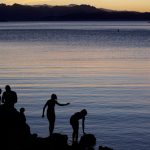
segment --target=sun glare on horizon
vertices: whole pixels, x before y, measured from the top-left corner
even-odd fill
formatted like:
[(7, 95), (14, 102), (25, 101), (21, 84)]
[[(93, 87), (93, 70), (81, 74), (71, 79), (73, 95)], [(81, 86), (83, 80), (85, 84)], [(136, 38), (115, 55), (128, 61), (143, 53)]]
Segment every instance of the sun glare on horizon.
[(150, 12), (150, 1), (148, 0), (92, 0), (94, 1), (88, 0), (78, 0), (74, 1), (68, 0), (49, 0), (51, 1), (45, 0), (21, 0), (23, 1), (17, 0), (2, 0), (1, 3), (5, 3), (6, 4), (11, 5), (15, 3), (21, 4), (36, 5), (40, 5), (44, 4), (51, 5), (63, 5), (76, 4), (78, 5), (85, 4), (97, 7), (98, 8), (102, 8), (116, 10), (124, 10), (135, 11), (146, 12)]

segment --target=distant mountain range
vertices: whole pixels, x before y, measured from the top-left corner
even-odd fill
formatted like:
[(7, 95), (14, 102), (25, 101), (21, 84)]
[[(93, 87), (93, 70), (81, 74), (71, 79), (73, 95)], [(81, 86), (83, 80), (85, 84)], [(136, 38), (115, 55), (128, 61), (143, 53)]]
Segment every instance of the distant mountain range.
[(12, 5), (0, 4), (0, 21), (100, 21), (104, 21), (108, 20), (109, 21), (113, 20), (126, 21), (126, 20), (131, 21), (150, 21), (150, 12), (143, 12), (145, 13), (130, 11), (116, 11), (98, 8), (92, 7), (94, 6), (84, 5), (74, 5), (74, 4), (66, 6), (58, 6), (40, 5), (36, 5), (32, 6), (28, 5), (24, 5), (16, 4)]

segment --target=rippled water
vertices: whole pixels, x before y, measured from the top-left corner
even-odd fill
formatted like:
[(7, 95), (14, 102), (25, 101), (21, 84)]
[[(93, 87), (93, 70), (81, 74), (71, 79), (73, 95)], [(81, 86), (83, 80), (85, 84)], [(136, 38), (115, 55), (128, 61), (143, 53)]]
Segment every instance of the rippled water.
[(17, 109), (24, 106), (26, 110), (27, 121), (31, 128), (32, 133), (38, 133), (38, 135), (44, 137), (48, 136), (48, 122), (46, 118), (41, 118), (42, 110), (43, 106), (52, 93), (57, 93), (59, 103), (71, 102), (71, 105), (62, 107), (56, 105), (56, 115), (57, 115), (55, 132), (60, 132), (68, 135), (70, 143), (72, 130), (69, 121), (70, 116), (75, 112), (85, 108), (89, 111), (86, 118), (85, 131), (96, 135), (98, 145), (110, 146), (116, 150), (148, 150), (150, 146), (150, 67), (150, 24), (146, 22), (7, 22), (5, 23), (0, 23), (0, 88), (4, 90), (5, 84), (10, 84), (17, 93), (19, 99), (16, 105)]

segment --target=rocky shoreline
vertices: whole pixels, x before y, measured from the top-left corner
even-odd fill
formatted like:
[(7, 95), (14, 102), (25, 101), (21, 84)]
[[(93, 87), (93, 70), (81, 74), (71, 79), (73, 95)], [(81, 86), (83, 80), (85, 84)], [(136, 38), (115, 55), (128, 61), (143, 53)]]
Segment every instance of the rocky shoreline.
[[(53, 135), (52, 136), (43, 138), (38, 136), (35, 132), (35, 134), (31, 134), (30, 127), (22, 117), (19, 111), (15, 108), (9, 108), (4, 105), (0, 105), (0, 139), (1, 143), (0, 147), (3, 149), (7, 150), (11, 149), (18, 150), (37, 149), (46, 150), (46, 149), (55, 150), (63, 149), (64, 150), (95, 150), (94, 146), (96, 145), (96, 139), (94, 135), (92, 134), (86, 134), (82, 136), (79, 142), (80, 143), (75, 143), (71, 145), (68, 144), (68, 137), (69, 136), (58, 133), (53, 133)], [(99, 150), (112, 150), (111, 148), (107, 147), (99, 146)]]

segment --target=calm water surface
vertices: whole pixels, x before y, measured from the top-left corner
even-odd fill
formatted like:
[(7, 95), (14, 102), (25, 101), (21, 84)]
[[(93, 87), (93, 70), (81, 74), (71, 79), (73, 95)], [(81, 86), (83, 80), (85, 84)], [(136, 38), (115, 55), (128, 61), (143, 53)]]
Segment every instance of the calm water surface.
[[(97, 145), (109, 146), (117, 150), (149, 150), (150, 144), (150, 54), (150, 24), (146, 22), (10, 22), (5, 23), (0, 23), (0, 87), (3, 91), (6, 84), (10, 84), (14, 90), (18, 93), (18, 102), (16, 105), (17, 109), (24, 106), (26, 110), (27, 121), (31, 128), (31, 132), (36, 133), (40, 136), (44, 137), (48, 136), (48, 122), (46, 118), (41, 118), (43, 106), (52, 93), (57, 93), (59, 103), (71, 102), (70, 106), (63, 106), (65, 107), (56, 106), (56, 115), (57, 115), (55, 132), (67, 134), (69, 138), (70, 143), (72, 130), (69, 121), (70, 116), (75, 112), (85, 108), (89, 111), (86, 119), (85, 132), (95, 134), (97, 141)], [(80, 132), (82, 131), (80, 127)]]

